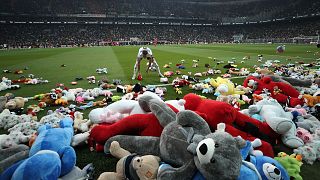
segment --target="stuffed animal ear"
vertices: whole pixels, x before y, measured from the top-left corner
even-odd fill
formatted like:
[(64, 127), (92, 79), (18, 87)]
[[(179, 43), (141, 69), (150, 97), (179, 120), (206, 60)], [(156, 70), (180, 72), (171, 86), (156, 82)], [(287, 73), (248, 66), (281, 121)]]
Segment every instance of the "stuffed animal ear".
[(193, 140), (189, 140), (187, 141), (191, 144), (187, 147), (187, 151), (194, 155), (198, 154), (197, 153), (197, 151), (196, 150), (199, 143), (200, 142), (204, 139), (205, 139), (205, 136), (199, 135), (200, 134), (195, 134), (192, 139)]
[(217, 128), (216, 132), (225, 132), (226, 125), (224, 124), (226, 123), (219, 123), (217, 126)]
[(246, 146), (246, 142), (243, 138), (239, 137), (235, 137), (234, 139), (235, 139), (237, 146), (237, 148), (238, 146), (240, 150), (241, 149), (245, 147)]

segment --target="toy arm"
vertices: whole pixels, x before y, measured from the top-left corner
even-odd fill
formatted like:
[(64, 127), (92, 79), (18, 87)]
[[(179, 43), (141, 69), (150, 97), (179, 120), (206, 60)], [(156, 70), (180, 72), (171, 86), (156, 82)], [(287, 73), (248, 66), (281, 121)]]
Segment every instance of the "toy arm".
[(161, 167), (160, 165), (157, 177), (157, 179), (161, 180), (174, 179), (181, 179), (181, 177), (193, 177), (193, 176), (196, 172), (196, 167), (193, 159), (186, 163), (182, 166), (178, 168), (170, 167), (172, 166), (168, 165)]
[(199, 116), (199, 115), (191, 111), (187, 110), (183, 111), (182, 111), (177, 114), (177, 121), (181, 126), (185, 126), (192, 127), (195, 131), (196, 134), (200, 134), (204, 136), (210, 133), (211, 131), (209, 126), (204, 119)]
[(262, 107), (262, 105), (250, 105), (248, 109), (249, 114), (253, 115), (251, 114), (257, 114), (261, 111)]
[(76, 154), (73, 148), (69, 146), (68, 146), (61, 148), (58, 152), (59, 156), (60, 154), (61, 162), (61, 176), (63, 176), (67, 174), (72, 170), (76, 163)]
[(151, 154), (156, 156), (160, 156), (159, 147), (160, 142), (160, 138), (158, 137), (144, 136), (134, 136), (122, 135), (118, 135), (112, 137), (107, 140), (104, 147), (104, 151), (106, 154), (110, 154), (110, 147), (112, 142), (114, 141), (118, 141), (119, 145), (124, 149), (130, 152), (134, 152), (140, 155), (149, 155)]

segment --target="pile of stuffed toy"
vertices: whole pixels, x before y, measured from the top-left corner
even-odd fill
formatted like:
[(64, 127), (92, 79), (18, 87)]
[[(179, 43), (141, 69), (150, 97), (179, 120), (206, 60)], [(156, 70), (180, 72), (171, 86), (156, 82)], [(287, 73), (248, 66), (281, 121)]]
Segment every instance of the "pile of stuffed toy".
[[(69, 89), (60, 84), (48, 93), (36, 95), (31, 98), (15, 97), (10, 93), (0, 97), (0, 128), (4, 128), (9, 133), (0, 135), (0, 159), (1, 179), (87, 179), (92, 176), (93, 168), (91, 163), (82, 169), (76, 167), (76, 154), (73, 147), (87, 143), (91, 151), (100, 151), (120, 159), (117, 164), (115, 172), (105, 172), (100, 175), (98, 179), (265, 179), (301, 179), (300, 170), (302, 163), (312, 164), (320, 158), (320, 124), (319, 120), (320, 99), (316, 72), (305, 72), (304, 65), (295, 67), (287, 66), (276, 67), (274, 72), (259, 68), (251, 75), (246, 77), (242, 85), (237, 85), (227, 78), (208, 78), (201, 81), (185, 75), (172, 81), (172, 87), (181, 92), (181, 87), (188, 86), (196, 93), (211, 94), (214, 100), (190, 92), (177, 100), (163, 100), (167, 88), (149, 85), (144, 87), (140, 84), (123, 86), (120, 80), (114, 80), (112, 84), (105, 81), (98, 83), (99, 87), (92, 89)], [(281, 143), (293, 150), (294, 154), (279, 153), (276, 157), (272, 146)], [(37, 120), (37, 112), (47, 106), (57, 106), (55, 111), (49, 110), (46, 115)], [(26, 115), (20, 110), (29, 99), (39, 100), (39, 104), (29, 106)], [(92, 108), (86, 120), (81, 111), (88, 108)], [(112, 91), (123, 93), (123, 97), (113, 95)], [(100, 96), (105, 98), (100, 101), (94, 100)], [(245, 103), (246, 109), (242, 108)]]

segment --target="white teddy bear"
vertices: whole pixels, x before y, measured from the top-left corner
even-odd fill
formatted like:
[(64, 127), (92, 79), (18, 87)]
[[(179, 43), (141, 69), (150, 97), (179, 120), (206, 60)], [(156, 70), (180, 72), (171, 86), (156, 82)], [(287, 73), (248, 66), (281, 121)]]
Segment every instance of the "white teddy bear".
[(290, 112), (285, 112), (281, 105), (274, 99), (264, 99), (253, 105), (249, 106), (249, 110), (248, 111), (250, 115), (256, 114), (259, 113), (259, 114), (275, 132), (282, 135), (282, 142), (286, 145), (291, 148), (297, 148), (303, 145), (304, 144), (302, 140), (296, 136), (296, 127), (293, 121), (292, 122), (293, 116)]

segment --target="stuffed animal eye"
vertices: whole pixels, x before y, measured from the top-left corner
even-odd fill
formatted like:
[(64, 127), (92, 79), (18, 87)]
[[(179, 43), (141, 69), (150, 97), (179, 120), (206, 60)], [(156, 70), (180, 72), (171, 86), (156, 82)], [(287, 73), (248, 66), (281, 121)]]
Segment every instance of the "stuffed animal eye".
[(215, 163), (215, 159), (213, 157), (210, 161), (211, 163)]
[(140, 162), (140, 159), (137, 159), (137, 162)]
[(215, 148), (218, 148), (219, 146), (219, 144), (215, 144)]

